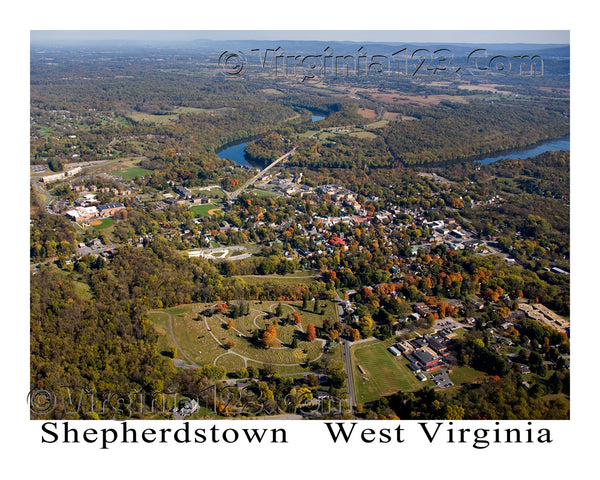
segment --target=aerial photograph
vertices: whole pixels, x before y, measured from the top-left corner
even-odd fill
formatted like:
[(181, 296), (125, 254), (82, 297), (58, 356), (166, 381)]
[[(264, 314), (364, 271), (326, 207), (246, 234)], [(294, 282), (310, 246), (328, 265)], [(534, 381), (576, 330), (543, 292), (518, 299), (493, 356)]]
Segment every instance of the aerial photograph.
[(570, 31), (562, 30), (499, 32), (425, 32), (407, 41), (395, 31), (344, 31), (166, 30), (30, 30), (29, 63), (29, 415), (32, 420), (314, 420), (358, 422), (372, 420), (570, 420), (570, 354), (570, 217)]

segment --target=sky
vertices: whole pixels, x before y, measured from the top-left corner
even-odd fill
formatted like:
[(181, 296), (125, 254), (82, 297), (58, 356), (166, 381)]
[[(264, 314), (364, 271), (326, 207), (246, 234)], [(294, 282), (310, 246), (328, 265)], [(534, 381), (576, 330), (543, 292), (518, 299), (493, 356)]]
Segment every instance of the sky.
[(31, 30), (31, 39), (32, 43), (59, 42), (84, 42), (110, 40), (135, 41), (188, 41), (198, 39), (221, 40), (304, 40), (382, 42), (412, 42), (433, 43), (437, 42), (456, 43), (524, 43), (547, 44), (570, 44), (570, 35), (568, 30)]

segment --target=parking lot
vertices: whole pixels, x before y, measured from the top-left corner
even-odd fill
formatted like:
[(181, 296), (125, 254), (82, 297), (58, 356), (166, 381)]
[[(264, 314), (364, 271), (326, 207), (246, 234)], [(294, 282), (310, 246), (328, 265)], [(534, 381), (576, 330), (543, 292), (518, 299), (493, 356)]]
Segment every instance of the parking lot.
[(446, 388), (454, 385), (452, 381), (450, 380), (448, 375), (446, 371), (444, 370), (440, 372), (435, 374), (432, 374), (430, 378), (434, 383), (437, 386), (441, 388)]
[(460, 323), (451, 317), (446, 317), (442, 319), (436, 320), (433, 326), (434, 330), (442, 330), (448, 328), (454, 330), (458, 328), (462, 328), (465, 326)]

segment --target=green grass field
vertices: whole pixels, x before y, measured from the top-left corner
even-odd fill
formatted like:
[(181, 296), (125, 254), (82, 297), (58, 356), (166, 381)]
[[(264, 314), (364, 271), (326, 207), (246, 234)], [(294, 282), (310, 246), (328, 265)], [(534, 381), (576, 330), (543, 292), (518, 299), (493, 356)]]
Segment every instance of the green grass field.
[(247, 367), (245, 365), (244, 359), (237, 355), (232, 353), (226, 353), (223, 355), (218, 357), (215, 361), (217, 366), (220, 366), (226, 369), (226, 371), (231, 373), (238, 369)]
[(202, 195), (211, 198), (215, 198), (218, 200), (225, 199), (226, 195), (220, 187), (215, 187), (207, 189), (200, 187), (191, 187), (190, 189), (197, 197)]
[(263, 276), (255, 275), (248, 275), (236, 277), (234, 278), (240, 278), (248, 285), (261, 285), (267, 283), (288, 285), (309, 284), (317, 278), (309, 272), (302, 271), (294, 274), (286, 275), (261, 275)]
[(210, 109), (196, 107), (176, 106), (171, 110), (175, 113), (178, 114), (184, 113), (189, 114), (203, 114), (207, 113), (216, 114), (226, 114), (231, 112), (235, 110), (235, 108), (229, 107), (214, 108)]
[(138, 176), (142, 177), (152, 173), (152, 171), (150, 170), (139, 167), (132, 167), (124, 170), (113, 172), (114, 175), (130, 180), (134, 179)]
[(455, 385), (458, 385), (468, 383), (478, 383), (484, 380), (488, 376), (483, 372), (479, 371), (467, 366), (462, 366), (460, 367), (454, 366), (450, 369), (453, 371), (449, 375), (449, 377)]
[(371, 132), (365, 131), (354, 131), (356, 132), (351, 132), (349, 135), (354, 137), (370, 139), (374, 139), (378, 137), (379, 136)]
[(196, 114), (209, 113), (215, 111), (211, 109), (200, 108), (196, 107), (189, 107), (177, 106), (173, 108), (174, 112), (179, 114), (181, 113), (192, 114)]
[(101, 220), (99, 221), (102, 222), (98, 225), (93, 225), (91, 226), (97, 230), (100, 230), (108, 228), (113, 226), (115, 222), (113, 217), (108, 217)]
[(250, 193), (254, 193), (258, 196), (273, 197), (277, 196), (281, 196), (281, 195), (275, 192), (270, 191), (256, 188), (250, 191)]
[[(423, 383), (419, 381), (411, 370), (407, 367), (408, 361), (401, 357), (394, 357), (387, 349), (394, 341), (383, 342), (375, 340), (352, 347), (351, 352), (353, 363), (353, 372), (356, 398), (358, 403), (364, 403), (376, 400), (383, 396), (390, 395), (399, 391), (415, 391), (422, 387)], [(357, 366), (360, 365), (366, 373), (362, 375)], [(370, 380), (363, 380), (365, 376)]]
[(384, 119), (371, 123), (367, 125), (366, 126), (367, 129), (375, 129), (383, 127), (387, 125), (388, 125), (389, 121)]
[(46, 126), (39, 126), (38, 129), (39, 134), (45, 138), (47, 140), (52, 136), (54, 132), (50, 127)]
[[(168, 330), (168, 316), (163, 312), (152, 312), (148, 314), (148, 317), (151, 321), (158, 335), (158, 343), (157, 348), (159, 352), (168, 352), (173, 347), (175, 347), (175, 344)], [(178, 357), (182, 356), (179, 353)]]
[(300, 137), (309, 137), (315, 134), (319, 133), (320, 130), (309, 130), (305, 132), (298, 135)]
[(209, 216), (209, 211), (215, 209), (219, 209), (219, 210), (220, 211), (216, 213), (222, 213), (222, 210), (220, 210), (218, 206), (211, 203), (207, 204), (201, 205), (195, 205), (189, 208), (194, 213), (194, 217), (205, 217)]

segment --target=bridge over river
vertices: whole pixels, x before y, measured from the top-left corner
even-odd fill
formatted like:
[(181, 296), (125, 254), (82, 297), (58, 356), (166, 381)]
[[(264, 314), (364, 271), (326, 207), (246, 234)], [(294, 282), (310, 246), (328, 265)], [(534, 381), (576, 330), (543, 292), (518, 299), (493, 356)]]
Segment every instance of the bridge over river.
[(252, 185), (258, 180), (262, 177), (271, 169), (283, 161), (290, 156), (296, 151), (297, 147), (294, 147), (292, 150), (286, 153), (277, 159), (262, 170), (256, 175), (246, 182), (239, 188), (233, 192), (227, 195), (231, 199), (235, 199), (247, 188)]

